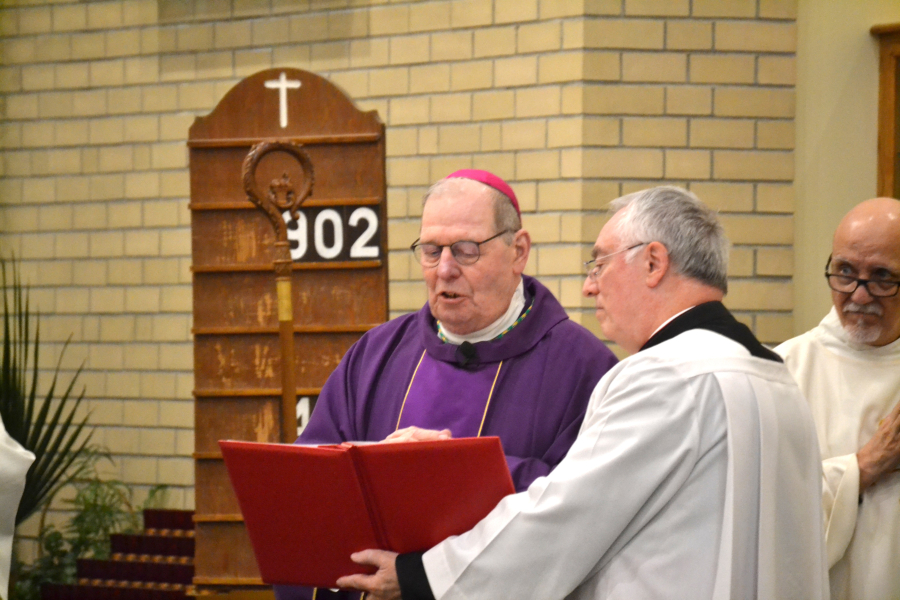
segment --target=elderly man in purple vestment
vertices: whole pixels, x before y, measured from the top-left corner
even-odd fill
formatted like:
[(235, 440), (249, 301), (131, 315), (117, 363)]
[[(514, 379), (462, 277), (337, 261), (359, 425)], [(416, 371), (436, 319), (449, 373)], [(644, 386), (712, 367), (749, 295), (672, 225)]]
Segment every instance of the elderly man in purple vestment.
[[(323, 388), (309, 422), (297, 442), (315, 444), (357, 440), (403, 441), (491, 435), (500, 437), (517, 491), (525, 489), (537, 478), (548, 474), (564, 457), (578, 433), (591, 392), (599, 380), (617, 361), (613, 354), (590, 332), (569, 320), (562, 306), (539, 281), (523, 274), (531, 247), (530, 235), (522, 227), (518, 200), (508, 184), (488, 171), (460, 170), (434, 184), (425, 196), (419, 239), (411, 247), (422, 268), (429, 301), (420, 311), (400, 317), (369, 331), (350, 349)], [(310, 589), (276, 588), (279, 599), (313, 597)], [(317, 599), (360, 596), (319, 589), (314, 592)]]

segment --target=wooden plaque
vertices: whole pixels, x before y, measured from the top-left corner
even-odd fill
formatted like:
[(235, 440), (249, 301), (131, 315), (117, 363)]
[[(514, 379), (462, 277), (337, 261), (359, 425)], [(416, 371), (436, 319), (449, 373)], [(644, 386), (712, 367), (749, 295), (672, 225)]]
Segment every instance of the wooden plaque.
[[(295, 69), (270, 69), (248, 77), (232, 88), (208, 116), (196, 119), (189, 133), (191, 193), (195, 395), (196, 554), (194, 583), (203, 591), (263, 586), (216, 442), (221, 438), (290, 443), (296, 436), (295, 414), (308, 414), (313, 400), (348, 348), (366, 331), (388, 319), (384, 127), (375, 112), (360, 112), (338, 88), (315, 74)], [(243, 175), (252, 162), (253, 187), (262, 195), (297, 194), (304, 197), (295, 216), (285, 212), (283, 225), (265, 212), (249, 199)], [(286, 355), (274, 266), (282, 254), (289, 267), (282, 277), (290, 283), (289, 301), (293, 322), (286, 335), (291, 349)], [(283, 390), (285, 362), (291, 363), (296, 390)], [(310, 404), (286, 407), (295, 393)], [(247, 156), (262, 147), (271, 149), (255, 161)]]
[(900, 22), (886, 25), (878, 25), (871, 28), (871, 33), (879, 39), (880, 56), (879, 61), (879, 91), (877, 193), (883, 197), (900, 198)]

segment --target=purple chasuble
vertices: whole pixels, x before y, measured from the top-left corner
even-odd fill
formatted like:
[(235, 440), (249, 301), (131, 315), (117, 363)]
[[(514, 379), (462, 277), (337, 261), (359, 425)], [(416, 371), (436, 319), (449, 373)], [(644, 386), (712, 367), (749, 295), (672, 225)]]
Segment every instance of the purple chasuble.
[[(462, 355), (459, 346), (443, 342), (438, 336), (436, 322), (427, 305), (417, 312), (398, 317), (367, 332), (352, 346), (323, 387), (309, 421), (297, 442), (308, 444), (328, 444), (346, 441), (381, 441), (398, 428), (405, 397), (413, 413), (404, 417), (401, 427), (413, 422), (406, 419), (427, 416), (428, 421), (418, 421), (417, 425), (438, 429), (450, 428), (459, 418), (446, 403), (453, 402), (467, 418), (485, 419), (480, 434), (500, 436), (516, 489), (522, 491), (536, 478), (547, 474), (565, 455), (577, 435), (590, 395), (599, 380), (618, 360), (592, 333), (568, 319), (564, 309), (547, 289), (533, 277), (523, 276), (526, 305), (534, 304), (528, 316), (500, 339), (472, 344), (472, 356)], [(497, 374), (486, 415), (484, 411), (487, 395), (480, 391), (485, 380)], [(417, 382), (413, 376), (421, 360), (426, 369), (425, 377)], [(447, 422), (429, 412), (428, 408), (446, 409)]]
[(480, 365), (470, 370), (462, 371), (454, 365), (433, 359), (426, 350), (411, 382), (405, 401), (402, 406), (398, 429), (413, 426), (432, 430), (450, 429), (453, 437), (478, 437), (499, 370), (499, 364)]
[[(398, 317), (369, 331), (354, 344), (322, 388), (309, 422), (297, 442), (307, 444), (328, 444), (346, 441), (380, 441), (398, 428), (408, 424), (435, 429), (450, 428), (454, 436), (482, 434), (500, 437), (517, 492), (526, 489), (533, 480), (547, 474), (560, 462), (577, 436), (591, 393), (599, 380), (618, 360), (591, 332), (568, 319), (565, 310), (547, 289), (533, 277), (523, 276), (526, 305), (534, 304), (530, 314), (500, 339), (473, 344), (475, 356), (462, 361), (456, 345), (443, 343), (437, 335), (436, 322), (427, 305), (415, 313)], [(311, 599), (314, 592), (309, 588), (275, 586), (278, 600)], [(361, 593), (316, 591), (316, 600), (360, 600)], [(425, 378), (412, 377), (425, 351), (427, 358)], [(316, 493), (316, 487), (328, 482), (310, 482), (310, 487), (296, 493)], [(493, 377), (497, 376), (486, 413), (485, 406)]]

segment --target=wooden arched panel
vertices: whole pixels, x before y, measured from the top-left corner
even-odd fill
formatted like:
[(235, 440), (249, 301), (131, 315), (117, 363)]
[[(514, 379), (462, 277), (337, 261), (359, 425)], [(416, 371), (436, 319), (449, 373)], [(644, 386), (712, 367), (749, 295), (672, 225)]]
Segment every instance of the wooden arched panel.
[[(195, 389), (196, 541), (195, 584), (203, 590), (262, 586), (216, 442), (220, 439), (248, 439), (256, 441), (292, 441), (294, 407), (285, 408), (281, 372), (285, 363), (279, 343), (278, 301), (275, 288), (276, 233), (265, 213), (249, 200), (242, 181), (242, 166), (252, 147), (264, 141), (290, 145), (308, 158), (315, 183), (286, 230), (293, 260), (290, 278), (293, 313), (293, 370), (297, 397), (315, 398), (343, 354), (361, 334), (388, 319), (384, 127), (375, 112), (360, 112), (340, 89), (316, 74), (294, 69), (271, 69), (246, 78), (229, 91), (209, 115), (196, 119), (189, 134), (191, 189)], [(305, 175), (295, 175), (291, 152), (274, 152), (259, 161), (258, 173), (261, 187), (287, 173), (293, 182)]]

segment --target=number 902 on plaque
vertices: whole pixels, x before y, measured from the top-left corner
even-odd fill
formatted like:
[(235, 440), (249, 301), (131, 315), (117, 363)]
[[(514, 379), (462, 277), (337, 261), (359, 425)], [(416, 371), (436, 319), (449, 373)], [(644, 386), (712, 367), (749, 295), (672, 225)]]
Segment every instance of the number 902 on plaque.
[(287, 236), (290, 246), (290, 254), (294, 262), (315, 262), (338, 261), (373, 260), (381, 258), (380, 235), (380, 226), (377, 212), (369, 206), (344, 206), (338, 207), (301, 209), (296, 220), (292, 219), (286, 211), (283, 215), (287, 228)]

